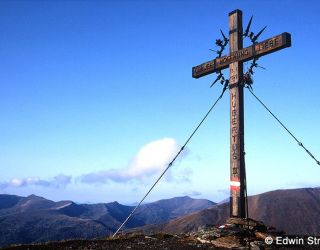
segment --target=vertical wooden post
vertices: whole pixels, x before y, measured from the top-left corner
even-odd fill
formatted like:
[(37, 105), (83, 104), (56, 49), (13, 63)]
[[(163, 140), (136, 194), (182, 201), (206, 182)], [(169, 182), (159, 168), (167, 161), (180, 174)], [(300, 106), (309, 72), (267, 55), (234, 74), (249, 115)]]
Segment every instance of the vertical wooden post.
[[(234, 217), (245, 218), (246, 214), (245, 210), (246, 206), (245, 191), (245, 172), (244, 149), (244, 111), (243, 90), (243, 86), (239, 83), (243, 76), (243, 63), (238, 61), (230, 64), (230, 182), (230, 217)], [(239, 9), (229, 13), (229, 38), (230, 52), (231, 54), (243, 48), (243, 40), (242, 36), (243, 32), (242, 21), (242, 13)]]
[(230, 97), (230, 185), (230, 217), (234, 217), (245, 218), (247, 214), (246, 183), (246, 177), (244, 151), (244, 108), (243, 87), (242, 83), (243, 77), (243, 62), (257, 58), (291, 46), (291, 35), (286, 32), (250, 46), (243, 49), (243, 39), (242, 12), (238, 9), (229, 13), (229, 39), (230, 51), (229, 55), (221, 56), (219, 53), (219, 57), (196, 66), (192, 68), (192, 77), (197, 78), (213, 73), (219, 73), (229, 65), (230, 73), (229, 81)]

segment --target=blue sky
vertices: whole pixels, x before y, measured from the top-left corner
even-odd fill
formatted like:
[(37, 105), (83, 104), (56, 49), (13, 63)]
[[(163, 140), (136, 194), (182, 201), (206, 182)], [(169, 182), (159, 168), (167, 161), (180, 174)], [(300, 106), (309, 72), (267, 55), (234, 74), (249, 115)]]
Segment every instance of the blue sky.
[[(185, 141), (221, 91), (220, 85), (209, 88), (215, 76), (211, 75), (198, 79), (191, 78), (191, 67), (216, 57), (208, 48), (215, 48), (214, 42), (220, 35), (219, 28), (228, 33), (228, 13), (237, 8), (243, 10), (244, 26), (253, 14), (252, 30), (257, 31), (268, 25), (260, 40), (268, 38), (286, 31), (292, 34), (292, 47), (261, 58), (259, 62), (266, 70), (258, 69), (254, 75), (254, 91), (281, 119), (316, 157), (320, 157), (320, 135), (318, 131), (320, 105), (318, 98), (320, 87), (317, 78), (320, 54), (317, 44), (320, 38), (319, 15), (320, 4), (315, 1), (189, 1), (0, 1), (0, 156), (0, 192), (21, 195), (37, 194), (54, 200), (70, 199), (80, 202), (107, 202), (117, 200), (124, 203), (135, 202), (141, 198), (169, 160)], [(245, 135), (248, 190), (251, 194), (282, 188), (310, 187), (319, 186), (320, 167), (309, 157), (250, 95), (245, 92)], [(148, 201), (184, 195), (218, 201), (228, 197), (229, 179), (229, 99), (226, 94), (209, 118), (190, 143), (186, 151), (149, 197)]]

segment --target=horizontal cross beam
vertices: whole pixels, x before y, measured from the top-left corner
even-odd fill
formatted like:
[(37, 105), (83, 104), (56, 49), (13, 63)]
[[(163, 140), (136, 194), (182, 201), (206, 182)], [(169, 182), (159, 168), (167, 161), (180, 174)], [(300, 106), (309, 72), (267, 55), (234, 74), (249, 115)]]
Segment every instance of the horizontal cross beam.
[(217, 58), (199, 65), (192, 68), (192, 78), (199, 78), (206, 75), (222, 70), (228, 67), (232, 63), (238, 61), (245, 62), (253, 59), (254, 58), (258, 58), (264, 55), (272, 53), (281, 49), (286, 48), (291, 46), (291, 34), (285, 32), (281, 34), (252, 45), (243, 49), (233, 52), (229, 55)]

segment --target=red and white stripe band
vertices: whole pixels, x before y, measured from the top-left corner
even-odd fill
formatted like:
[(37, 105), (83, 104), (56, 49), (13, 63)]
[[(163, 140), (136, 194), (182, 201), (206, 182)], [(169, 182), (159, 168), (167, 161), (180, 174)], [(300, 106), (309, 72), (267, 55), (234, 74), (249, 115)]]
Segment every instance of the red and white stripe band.
[(240, 189), (240, 182), (238, 181), (231, 181), (230, 183), (230, 187), (232, 191), (239, 191)]
[(240, 187), (240, 182), (238, 181), (231, 181), (230, 184), (231, 186)]

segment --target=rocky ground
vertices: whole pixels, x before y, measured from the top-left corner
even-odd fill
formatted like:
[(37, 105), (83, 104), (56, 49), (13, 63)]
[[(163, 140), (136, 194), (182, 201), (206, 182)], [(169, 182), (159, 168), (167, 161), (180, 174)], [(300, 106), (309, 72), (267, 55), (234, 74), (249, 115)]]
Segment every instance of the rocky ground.
[(119, 235), (114, 238), (110, 238), (95, 240), (74, 240), (58, 242), (50, 242), (42, 244), (24, 245), (11, 246), (3, 249), (12, 250), (41, 250), (53, 249), (60, 250), (68, 250), (77, 249), (81, 250), (124, 249), (200, 249), (252, 249), (256, 250), (261, 249), (319, 249), (319, 245), (310, 246), (306, 244), (302, 245), (288, 246), (278, 246), (274, 244), (276, 237), (286, 237), (284, 232), (277, 231), (273, 228), (265, 226), (262, 222), (251, 220), (246, 220), (234, 218), (230, 218), (225, 225), (217, 227), (206, 227), (200, 228), (194, 233), (176, 235), (161, 233), (153, 235), (146, 235), (136, 232)]
[(155, 235), (149, 236), (141, 235), (137, 234), (137, 235), (122, 236), (115, 239), (95, 240), (77, 240), (61, 242), (55, 242), (39, 245), (27, 245), (4, 248), (12, 250), (14, 249), (25, 250), (29, 249), (32, 250), (47, 250), (51, 249), (64, 250), (70, 249), (89, 250), (98, 250), (113, 249), (117, 250), (134, 249), (174, 249), (210, 249), (210, 245), (202, 244), (190, 239), (186, 236), (178, 236), (162, 234)]

